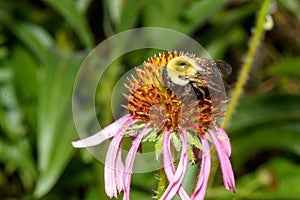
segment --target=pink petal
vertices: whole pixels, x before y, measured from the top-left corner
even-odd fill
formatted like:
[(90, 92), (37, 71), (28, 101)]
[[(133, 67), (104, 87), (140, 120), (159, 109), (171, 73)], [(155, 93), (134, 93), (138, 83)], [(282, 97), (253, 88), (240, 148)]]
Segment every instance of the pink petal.
[(116, 169), (118, 170), (115, 170), (116, 182), (116, 184), (118, 192), (121, 192), (122, 191), (124, 187), (123, 182), (123, 176), (124, 166), (121, 155), (122, 150), (121, 147), (118, 151), (116, 161)]
[[(233, 192), (237, 191), (235, 189), (235, 181), (233, 172), (231, 164), (229, 159), (229, 155), (230, 151), (227, 151), (232, 148), (229, 148), (230, 144), (228, 140), (222, 140), (218, 139), (218, 138), (213, 130), (210, 129), (209, 132), (212, 139), (213, 143), (215, 146), (219, 157), (221, 169), (222, 171), (224, 185), (227, 190), (232, 190)], [(225, 133), (221, 133), (219, 134), (223, 134)]]
[(124, 116), (118, 120), (114, 122), (100, 131), (91, 136), (84, 139), (79, 140), (74, 142), (72, 142), (73, 147), (78, 148), (88, 147), (97, 145), (101, 143), (109, 138), (113, 137), (120, 129), (122, 129), (127, 128), (123, 125), (127, 122), (132, 122), (133, 120), (131, 115), (129, 114)]
[[(179, 189), (181, 185), (187, 166), (188, 161), (187, 146), (188, 141), (187, 140), (187, 134), (185, 130), (183, 129), (181, 130), (182, 136), (182, 148), (181, 157), (177, 168), (172, 180), (170, 182), (164, 193), (160, 199), (163, 200), (168, 199), (172, 199), (175, 195)], [(166, 171), (170, 170), (170, 161), (164, 159), (164, 168), (166, 175), (168, 172)], [(169, 146), (165, 146), (170, 143), (164, 142), (163, 143), (163, 155), (170, 154), (168, 153), (169, 149)]]
[[(172, 131), (166, 131), (164, 132), (163, 145), (165, 148), (163, 152), (164, 166), (165, 173), (169, 182), (171, 182), (174, 177), (175, 172), (175, 168), (172, 159), (172, 157), (170, 149), (170, 132)], [(180, 186), (178, 193), (181, 199), (184, 200), (188, 200), (190, 199), (189, 196), (181, 185)]]
[(231, 146), (229, 140), (229, 138), (225, 131), (220, 127), (218, 127), (217, 130), (219, 134), (222, 137), (219, 140), (223, 150), (227, 155), (229, 158), (231, 154)]
[[(114, 196), (115, 197), (117, 197), (117, 191), (120, 192), (123, 188), (123, 179), (122, 179), (124, 167), (121, 157), (121, 153), (122, 149), (121, 147), (124, 135), (123, 137), (122, 135), (126, 130), (127, 129), (123, 128), (117, 131), (110, 144), (107, 153), (105, 163), (104, 175), (105, 181), (105, 189), (107, 194), (110, 198)], [(132, 120), (127, 120), (124, 124), (125, 128), (126, 127), (132, 123)]]
[(114, 136), (114, 137), (111, 142), (107, 152), (105, 163), (105, 167), (104, 171), (105, 171), (104, 175), (105, 181), (105, 189), (107, 194), (110, 198), (115, 197), (117, 198), (117, 189), (119, 190), (121, 186), (123, 189), (122, 176), (120, 181), (120, 177), (119, 176), (120, 170), (123, 170), (123, 165), (122, 160), (120, 164), (119, 156), (120, 158), (122, 148), (121, 147), (123, 139), (123, 137), (120, 132), (118, 135)]
[(202, 139), (201, 137), (201, 140), (203, 148), (202, 160), (200, 174), (198, 178), (198, 181), (195, 188), (194, 192), (191, 197), (192, 200), (200, 200), (204, 199), (206, 191), (208, 181), (210, 173), (211, 163), (210, 152), (210, 148), (209, 143), (206, 137), (204, 135)]
[(138, 149), (142, 139), (145, 134), (147, 134), (150, 129), (148, 129), (151, 124), (152, 123), (147, 123), (141, 131), (134, 140), (126, 158), (124, 172), (123, 177), (124, 189), (124, 193), (123, 200), (129, 200), (129, 194), (131, 178), (132, 170), (135, 157), (136, 153)]

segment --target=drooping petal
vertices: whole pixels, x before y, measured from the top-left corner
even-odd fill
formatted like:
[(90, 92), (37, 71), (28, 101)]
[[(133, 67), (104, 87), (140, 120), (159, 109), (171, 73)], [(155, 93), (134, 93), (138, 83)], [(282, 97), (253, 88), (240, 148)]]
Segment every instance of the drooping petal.
[(229, 155), (230, 151), (228, 151), (228, 146), (230, 146), (229, 140), (221, 140), (217, 137), (215, 132), (213, 130), (209, 129), (209, 132), (214, 145), (215, 145), (219, 158), (221, 167), (224, 185), (227, 190), (232, 190), (233, 192), (237, 191), (235, 189), (235, 181), (233, 172), (231, 164), (229, 159)]
[[(117, 191), (120, 192), (123, 188), (123, 181), (122, 177), (124, 168), (124, 165), (121, 158), (122, 144), (123, 139), (123, 135), (126, 130), (127, 129), (123, 128), (117, 131), (110, 144), (107, 153), (105, 163), (104, 175), (105, 181), (105, 189), (107, 194), (110, 198), (113, 197), (117, 197)], [(131, 120), (127, 120), (124, 124), (125, 127), (130, 126), (132, 122)]]
[(201, 168), (197, 183), (195, 188), (194, 192), (191, 197), (192, 200), (200, 200), (204, 199), (206, 191), (208, 181), (210, 173), (211, 164), (210, 149), (209, 143), (205, 135), (203, 135), (203, 136), (201, 139), (203, 149), (202, 158)]
[(122, 191), (124, 187), (123, 182), (123, 178), (124, 166), (121, 155), (122, 149), (120, 148), (117, 153), (116, 164), (115, 177), (116, 175), (116, 185), (118, 192), (121, 192)]
[[(170, 135), (171, 131), (170, 130), (166, 130), (164, 133), (163, 142), (164, 151), (163, 151), (164, 169), (166, 175), (169, 182), (171, 182), (174, 176), (175, 172), (175, 168), (173, 163), (172, 158), (170, 147)], [(184, 200), (189, 200), (190, 198), (182, 186), (180, 186), (178, 193), (181, 199)]]
[(226, 153), (229, 158), (231, 154), (231, 146), (229, 140), (229, 138), (227, 134), (221, 127), (217, 127), (217, 133), (218, 133), (220, 138), (219, 139), (221, 145), (224, 152)]
[(111, 142), (107, 152), (105, 163), (104, 175), (105, 185), (105, 190), (107, 194), (110, 198), (115, 197), (117, 198), (117, 192), (120, 188), (121, 186), (123, 189), (122, 176), (120, 181), (119, 178), (119, 173), (122, 173), (123, 168), (123, 164), (124, 163), (120, 164), (119, 156), (121, 153), (122, 148), (121, 147), (123, 139), (124, 135), (123, 137), (120, 133), (118, 135), (114, 136), (114, 137)]
[(77, 148), (81, 148), (94, 146), (99, 144), (108, 139), (112, 137), (121, 129), (125, 128), (127, 127), (124, 127), (125, 122), (132, 121), (133, 121), (132, 117), (129, 113), (128, 115), (126, 115), (114, 122), (100, 131), (89, 137), (76, 141), (72, 142), (73, 147)]
[(149, 125), (150, 127), (151, 123), (147, 123), (134, 140), (126, 158), (123, 176), (124, 192), (123, 200), (129, 200), (129, 194), (130, 186), (132, 171), (133, 166), (136, 153), (138, 149), (142, 139), (144, 135), (148, 133), (150, 129), (149, 130)]
[[(183, 129), (181, 129), (182, 137), (182, 148), (180, 162), (179, 160), (178, 166), (172, 180), (170, 182), (164, 193), (160, 199), (163, 200), (168, 200), (173, 198), (174, 196), (178, 191), (181, 185), (187, 166), (188, 161), (187, 142), (188, 144), (187, 137), (187, 132)], [(170, 163), (165, 161), (164, 162), (164, 167), (165, 173), (167, 173), (166, 170), (170, 170)], [(164, 146), (164, 142), (163, 144), (163, 152), (166, 151), (168, 151), (169, 147), (170, 146)], [(164, 155), (166, 154), (170, 154), (167, 152), (165, 152)], [(167, 144), (169, 143), (165, 143), (165, 145)]]

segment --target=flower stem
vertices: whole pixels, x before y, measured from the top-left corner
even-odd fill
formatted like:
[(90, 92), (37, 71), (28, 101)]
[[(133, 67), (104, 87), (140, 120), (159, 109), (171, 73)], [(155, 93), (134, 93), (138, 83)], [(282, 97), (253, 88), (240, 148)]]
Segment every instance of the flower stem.
[(159, 170), (159, 178), (157, 190), (157, 196), (156, 198), (157, 200), (160, 199), (160, 198), (164, 193), (167, 187), (168, 183), (166, 175), (163, 168)]
[(228, 106), (226, 115), (223, 126), (224, 130), (226, 128), (231, 118), (235, 108), (242, 93), (243, 88), (245, 84), (250, 70), (256, 54), (258, 48), (265, 31), (264, 27), (266, 18), (267, 17), (271, 0), (264, 0), (261, 7), (255, 26), (255, 29), (252, 37), (250, 40), (249, 49), (248, 51), (243, 65), (235, 87), (232, 96), (231, 100)]

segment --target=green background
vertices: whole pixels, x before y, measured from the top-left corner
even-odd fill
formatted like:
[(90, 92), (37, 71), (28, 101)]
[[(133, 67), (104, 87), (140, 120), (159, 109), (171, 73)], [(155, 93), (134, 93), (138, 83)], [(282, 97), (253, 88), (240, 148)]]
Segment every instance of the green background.
[[(115, 34), (132, 28), (149, 26), (169, 28), (187, 34), (200, 43), (213, 58), (227, 61), (233, 67), (233, 73), (227, 78), (232, 90), (246, 54), (261, 1), (246, 0), (234, 1), (225, 0), (201, 1), (192, 0), (170, 1), (150, 0), (146, 1), (130, 0), (43, 0), (0, 0), (0, 199), (108, 199), (105, 193), (103, 175), (104, 167), (85, 150), (74, 149), (69, 142), (79, 139), (72, 120), (71, 102), (72, 89), (76, 74), (81, 63), (90, 50), (100, 42)], [(266, 32), (258, 51), (243, 94), (227, 129), (232, 145), (233, 152), (231, 159), (236, 177), (237, 194), (224, 190), (220, 170), (217, 169), (207, 191), (206, 199), (300, 199), (300, 45), (300, 2), (296, 0), (277, 0), (272, 3), (273, 8), (271, 12), (274, 23), (274, 27)], [(134, 66), (139, 65), (156, 51), (146, 52), (141, 50), (127, 54), (119, 59), (108, 69), (95, 98), (99, 120), (104, 126), (113, 121), (110, 107), (110, 93), (119, 77)], [(134, 174), (132, 178), (131, 199), (150, 199), (155, 196), (158, 172)], [(188, 188), (197, 173), (197, 166), (192, 166), (185, 177), (184, 184)], [(217, 163), (215, 157), (212, 163)]]

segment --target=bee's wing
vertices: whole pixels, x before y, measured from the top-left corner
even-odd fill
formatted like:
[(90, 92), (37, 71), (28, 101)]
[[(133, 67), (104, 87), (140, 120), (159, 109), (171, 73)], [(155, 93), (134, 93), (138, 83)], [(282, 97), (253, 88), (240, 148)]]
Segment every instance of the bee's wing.
[(224, 61), (220, 60), (216, 60), (201, 58), (197, 59), (197, 64), (196, 68), (198, 72), (198, 77), (202, 77), (197, 80), (203, 82), (204, 80), (211, 93), (214, 93), (216, 96), (225, 94), (229, 91), (229, 87), (227, 83), (223, 79), (224, 75), (229, 75), (232, 71), (232, 70), (231, 66)]
[(222, 74), (223, 75), (227, 75), (231, 74), (232, 70), (232, 68), (229, 64), (222, 60), (213, 60), (216, 66), (220, 71)]
[(231, 74), (232, 70), (232, 68), (229, 64), (222, 60), (215, 60), (203, 58), (198, 58), (196, 61), (197, 65), (195, 66), (198, 72), (204, 75), (206, 75), (220, 73), (221, 75), (222, 76)]

